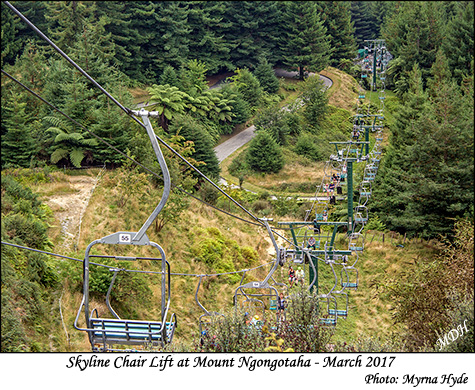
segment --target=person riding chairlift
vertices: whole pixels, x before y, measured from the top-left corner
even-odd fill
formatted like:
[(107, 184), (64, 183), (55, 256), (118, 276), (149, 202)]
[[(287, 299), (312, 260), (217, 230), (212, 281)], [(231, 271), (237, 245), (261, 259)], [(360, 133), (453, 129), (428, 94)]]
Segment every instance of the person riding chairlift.
[(290, 288), (292, 287), (295, 281), (296, 281), (295, 272), (291, 265), (289, 265), (289, 280)]
[(328, 218), (327, 211), (328, 210), (324, 210), (323, 213), (323, 221), (326, 222), (327, 222), (327, 216)]
[(357, 126), (355, 126), (353, 130), (353, 140), (358, 141), (360, 136), (360, 132)]
[(287, 306), (287, 302), (284, 297), (283, 293), (281, 292), (277, 299), (277, 313), (278, 315), (283, 314), (284, 311)]
[(315, 251), (316, 247), (316, 241), (314, 237), (312, 237), (314, 236), (310, 237), (308, 241), (308, 245), (307, 248), (313, 248)]

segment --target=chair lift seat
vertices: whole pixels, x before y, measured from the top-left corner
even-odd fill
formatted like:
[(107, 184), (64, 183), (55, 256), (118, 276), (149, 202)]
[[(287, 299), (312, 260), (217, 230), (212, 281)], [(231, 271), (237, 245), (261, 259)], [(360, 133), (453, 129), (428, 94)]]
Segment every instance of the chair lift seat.
[(277, 300), (275, 299), (270, 299), (270, 305), (269, 309), (274, 311), (277, 310)]
[(337, 316), (341, 316), (346, 317), (347, 315), (347, 310), (338, 310), (337, 308), (336, 312), (335, 309), (329, 309), (328, 312), (331, 315), (335, 315), (335, 312)]
[(351, 288), (356, 288), (358, 287), (358, 283), (350, 282), (342, 282), (342, 286), (344, 287)]
[(323, 325), (330, 325), (335, 326), (337, 321), (335, 318), (320, 318), (320, 323)]
[[(149, 321), (95, 318), (90, 318), (91, 327), (98, 331), (91, 331), (92, 337), (94, 343), (117, 343), (136, 344), (142, 342), (151, 342), (157, 345), (162, 339), (162, 332), (163, 326), (162, 322), (156, 321)], [(170, 342), (173, 336), (177, 322), (165, 322), (167, 339)]]

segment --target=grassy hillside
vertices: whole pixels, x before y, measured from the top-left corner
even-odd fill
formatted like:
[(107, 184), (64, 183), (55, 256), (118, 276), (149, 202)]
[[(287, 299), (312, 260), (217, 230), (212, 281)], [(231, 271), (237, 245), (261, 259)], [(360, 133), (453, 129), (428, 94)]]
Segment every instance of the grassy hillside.
[[(194, 298), (200, 275), (204, 275), (197, 300), (209, 311), (226, 312), (231, 309), (234, 292), (240, 281), (242, 274), (215, 275), (257, 267), (272, 261), (273, 248), (267, 234), (264, 230), (218, 212), (192, 199), (189, 207), (176, 223), (166, 225), (160, 233), (155, 233), (153, 226), (148, 231), (149, 238), (163, 246), (172, 271), (172, 311), (176, 313), (179, 321), (174, 348), (189, 348), (189, 344), (198, 334), (198, 321), (203, 312)], [(378, 296), (374, 286), (385, 276), (395, 275), (419, 257), (431, 256), (437, 251), (430, 243), (405, 240), (403, 248), (395, 246), (403, 242), (403, 237), (391, 238), (386, 232), (383, 244), (383, 232), (369, 231), (366, 236), (367, 245), (358, 262), (360, 284), (358, 290), (349, 292), (349, 315), (347, 319), (340, 321), (333, 341), (348, 341), (363, 336), (384, 337), (398, 329), (393, 327), (391, 316), (391, 303)], [(60, 232), (61, 221), (57, 220), (51, 224), (52, 237), (55, 245), (54, 252), (81, 259), (87, 246), (90, 242), (111, 232), (123, 230), (137, 231), (160, 197), (151, 186), (147, 188), (148, 194), (141, 199), (133, 198), (121, 208), (116, 207), (121, 194), (113, 190), (118, 172), (108, 171), (100, 176), (82, 219), (81, 230), (76, 246), (66, 250), (63, 245), (65, 235)], [(70, 260), (53, 259), (52, 263), (62, 263), (62, 272), (70, 275), (64, 278), (61, 290), (61, 312), (64, 324), (56, 322), (51, 331), (55, 336), (56, 343), (53, 350), (76, 351), (89, 351), (89, 344), (85, 334), (72, 327), (81, 298), (81, 263)], [(143, 295), (144, 301), (136, 300), (132, 291), (125, 292), (125, 301), (112, 300), (115, 309), (125, 317), (150, 319), (159, 318), (159, 290), (157, 276), (152, 275), (144, 278), (153, 295)], [(69, 195), (75, 192), (71, 185), (75, 177), (98, 178), (99, 170), (90, 170), (79, 176), (69, 176), (62, 172), (51, 173), (52, 182), (31, 184), (45, 201), (57, 195), (57, 190)], [(247, 273), (244, 282), (263, 280), (271, 266), (267, 266)], [(97, 308), (102, 315), (107, 313), (104, 294), (94, 294), (92, 306)], [(139, 264), (126, 264), (132, 269), (159, 271), (159, 265), (143, 262)], [(328, 268), (320, 266), (322, 286), (331, 286), (333, 278)], [(286, 282), (287, 265), (278, 269), (274, 276), (277, 282)], [(211, 262), (210, 249), (221, 255)], [(142, 255), (154, 255), (139, 249)], [(58, 305), (53, 312), (58, 315)], [(106, 264), (113, 262), (97, 261)]]
[[(161, 245), (171, 266), (171, 311), (177, 314), (178, 325), (173, 350), (189, 350), (198, 336), (199, 317), (204, 313), (196, 301), (196, 290), (201, 276), (201, 284), (197, 300), (209, 311), (224, 313), (232, 309), (234, 293), (247, 269), (243, 283), (264, 279), (270, 269), (275, 251), (265, 229), (222, 213), (192, 198), (186, 197), (184, 210), (175, 221), (166, 223), (159, 232), (154, 223), (146, 232), (151, 240)], [(83, 171), (63, 171), (49, 172), (47, 180), (28, 179), (28, 184), (52, 210), (54, 217), (50, 222), (49, 235), (54, 245), (53, 252), (82, 260), (87, 245), (94, 240), (117, 231), (137, 231), (159, 202), (161, 191), (152, 185), (143, 174), (128, 175), (124, 170), (107, 171), (92, 169)], [(349, 317), (338, 322), (333, 341), (348, 343), (359, 338), (376, 337), (384, 339), (401, 330), (401, 326), (395, 328), (392, 318), (392, 302), (379, 293), (377, 286), (383, 282), (385, 277), (395, 277), (419, 258), (432, 258), (439, 251), (433, 243), (406, 240), (402, 237), (393, 237), (387, 233), (368, 230), (366, 234), (367, 245), (358, 260), (359, 286), (358, 291), (349, 291)], [(301, 215), (306, 206), (291, 202), (278, 208), (269, 202), (268, 195), (312, 195), (316, 185), (321, 181), (323, 162), (311, 162), (286, 150), (287, 164), (280, 173), (269, 175), (256, 175), (246, 180), (244, 187), (258, 194), (252, 195), (235, 191), (231, 194), (255, 215), (271, 217), (276, 222), (296, 218), (276, 215), (286, 207), (296, 215)], [(74, 329), (73, 323), (81, 301), (82, 275), (81, 263), (72, 260), (52, 259), (49, 264), (57, 264), (63, 281), (56, 292), (56, 301), (52, 303), (51, 312), (57, 320), (48, 325), (55, 341), (50, 343), (49, 351), (90, 351), (87, 335)], [(160, 293), (159, 274), (121, 273), (111, 298), (113, 306), (123, 318), (160, 319)], [(355, 80), (336, 69), (330, 68), (323, 73), (334, 81), (330, 98), (332, 106), (326, 128), (331, 139), (333, 118), (351, 116), (356, 100)], [(112, 273), (100, 267), (91, 267), (95, 281), (91, 306), (106, 316), (108, 311), (104, 300)], [(157, 261), (121, 262), (123, 268), (159, 272), (160, 266)], [(321, 292), (332, 287), (334, 280), (329, 266), (320, 265)], [(216, 203), (218, 208), (231, 212), (248, 221), (251, 217), (233, 207), (221, 196)], [(243, 150), (239, 150), (222, 163), (222, 174), (229, 182), (234, 181), (227, 171), (228, 164)], [(287, 265), (278, 268), (274, 276), (277, 282), (287, 282)], [(133, 248), (134, 256), (157, 256), (145, 248)], [(110, 255), (132, 255), (123, 247)], [(96, 262), (108, 265), (114, 264), (114, 260), (100, 259)], [(48, 342), (47, 331), (41, 337), (45, 346)], [(111, 249), (100, 245), (101, 254)]]

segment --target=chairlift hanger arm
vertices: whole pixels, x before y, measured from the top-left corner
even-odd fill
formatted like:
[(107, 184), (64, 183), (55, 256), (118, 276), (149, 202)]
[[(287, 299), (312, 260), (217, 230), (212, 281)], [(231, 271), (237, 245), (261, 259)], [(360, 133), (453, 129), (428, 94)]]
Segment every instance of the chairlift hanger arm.
[(210, 315), (210, 312), (204, 308), (204, 307), (199, 301), (198, 297), (198, 293), (201, 283), (202, 279), (204, 275), (199, 275), (199, 279), (195, 295), (195, 300), (199, 307), (204, 311), (205, 315)]
[(143, 109), (139, 111), (132, 111), (133, 114), (141, 117), (145, 127), (161, 169), (162, 170), (164, 186), (162, 197), (159, 203), (140, 229), (132, 239), (132, 241), (140, 241), (145, 234), (150, 225), (151, 225), (165, 205), (170, 195), (171, 181), (169, 171), (161, 149), (158, 143), (156, 135), (153, 130), (149, 117), (151, 113)]
[(120, 320), (120, 318), (119, 316), (112, 307), (110, 302), (110, 298), (111, 292), (117, 276), (119, 274), (117, 273), (123, 270), (121, 269), (109, 269), (109, 271), (113, 271), (114, 273), (113, 277), (110, 284), (109, 288), (107, 292), (106, 299), (106, 304), (110, 311), (113, 315), (116, 318)]

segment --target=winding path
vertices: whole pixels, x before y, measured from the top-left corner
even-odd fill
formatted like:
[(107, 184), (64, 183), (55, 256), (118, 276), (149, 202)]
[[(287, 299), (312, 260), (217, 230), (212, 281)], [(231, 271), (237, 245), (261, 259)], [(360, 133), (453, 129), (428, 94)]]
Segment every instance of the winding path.
[[(216, 147), (214, 149), (219, 162), (221, 162), (235, 151), (250, 141), (254, 136), (255, 127), (254, 125), (247, 128)], [(299, 72), (291, 72), (287, 71), (278, 68), (274, 70), (277, 77), (294, 78)], [(321, 75), (318, 75), (323, 82), (326, 88), (327, 89), (331, 87), (333, 83), (331, 79)], [(314, 73), (310, 73), (310, 76), (314, 76)]]

